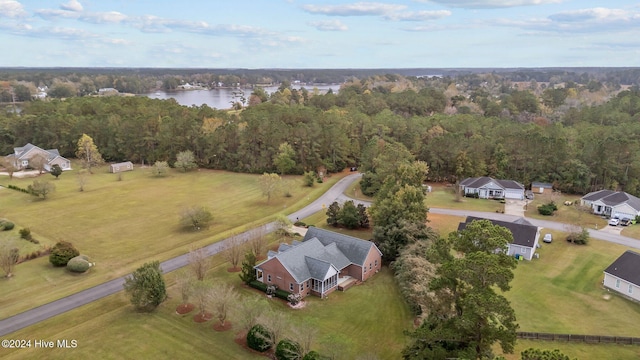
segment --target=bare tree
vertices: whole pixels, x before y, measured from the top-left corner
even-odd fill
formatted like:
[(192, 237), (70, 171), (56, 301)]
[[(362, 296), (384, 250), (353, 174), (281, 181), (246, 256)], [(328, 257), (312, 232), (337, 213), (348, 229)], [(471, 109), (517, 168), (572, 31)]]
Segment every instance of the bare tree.
[(193, 292), (194, 282), (194, 278), (192, 273), (186, 269), (181, 269), (177, 274), (176, 280), (176, 284), (180, 292), (181, 298), (183, 304), (188, 304), (189, 299)]
[(213, 287), (210, 300), (216, 317), (220, 322), (221, 325), (224, 326), (227, 318), (233, 306), (237, 304), (239, 296), (232, 286), (228, 284), (221, 283), (221, 284)]
[(257, 324), (259, 319), (268, 305), (263, 297), (252, 297), (236, 303), (238, 306), (232, 309), (234, 313), (234, 317), (238, 319), (238, 324), (243, 331), (248, 332), (253, 326)]
[(47, 159), (43, 156), (39, 154), (30, 159), (29, 161), (29, 165), (34, 169), (39, 171), (39, 175), (43, 173), (45, 169), (45, 165), (47, 164)]
[(267, 203), (271, 202), (270, 201), (271, 197), (282, 190), (282, 181), (281, 177), (277, 174), (273, 173), (264, 173), (258, 180), (258, 184), (263, 194), (263, 195), (267, 197)]
[(294, 326), (292, 330), (292, 335), (293, 339), (300, 344), (303, 354), (309, 353), (318, 333), (318, 329), (316, 325), (306, 319), (305, 321)]
[(213, 288), (212, 284), (208, 281), (196, 281), (193, 285), (192, 296), (194, 300), (195, 304), (198, 309), (200, 315), (203, 316), (207, 313), (207, 307), (211, 301), (212, 298)]
[(199, 281), (203, 281), (207, 271), (208, 271), (210, 264), (210, 259), (207, 254), (205, 248), (200, 248), (198, 249), (193, 249), (189, 252), (188, 257), (189, 266), (192, 270), (194, 275)]
[(259, 227), (252, 230), (249, 234), (249, 238), (248, 245), (253, 254), (257, 257), (264, 253), (266, 249), (267, 244), (266, 235), (265, 229), (263, 227)]
[(269, 329), (272, 337), (271, 340), (273, 344), (277, 344), (290, 329), (289, 317), (279, 312), (271, 311), (263, 314), (260, 319), (259, 322)]
[(12, 180), (14, 172), (18, 171), (18, 169), (11, 160), (7, 157), (4, 157), (0, 159), (0, 164), (8, 174), (9, 176), (9, 180)]
[(88, 171), (83, 169), (84, 170), (79, 170), (77, 174), (77, 179), (79, 187), (79, 191), (84, 191), (84, 187), (85, 187), (88, 181), (89, 175)]
[(0, 247), (0, 267), (3, 271), (5, 273), (5, 277), (9, 278), (13, 276), (13, 271), (19, 259), (19, 249), (16, 247), (14, 247), (12, 242), (4, 242)]
[(244, 253), (244, 247), (239, 235), (234, 235), (228, 239), (223, 252), (224, 257), (227, 261), (231, 263), (232, 267), (234, 270), (238, 269), (238, 265)]

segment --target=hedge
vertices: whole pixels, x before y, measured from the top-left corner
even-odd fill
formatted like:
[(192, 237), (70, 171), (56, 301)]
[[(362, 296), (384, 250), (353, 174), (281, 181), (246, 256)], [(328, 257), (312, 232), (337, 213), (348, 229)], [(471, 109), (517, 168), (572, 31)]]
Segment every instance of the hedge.
[(87, 260), (80, 256), (77, 256), (69, 260), (66, 266), (69, 271), (79, 273), (83, 273), (87, 271), (91, 266), (91, 265)]
[(257, 280), (252, 280), (248, 285), (252, 287), (261, 291), (266, 292), (267, 286), (267, 284), (265, 284)]
[(248, 347), (255, 350), (260, 352), (264, 352), (270, 349), (273, 345), (271, 340), (272, 336), (271, 332), (267, 328), (260, 324), (255, 324), (250, 330), (247, 334), (247, 343)]
[(275, 355), (277, 360), (299, 360), (302, 358), (301, 354), (302, 352), (300, 344), (294, 341), (287, 339), (282, 339), (277, 345)]

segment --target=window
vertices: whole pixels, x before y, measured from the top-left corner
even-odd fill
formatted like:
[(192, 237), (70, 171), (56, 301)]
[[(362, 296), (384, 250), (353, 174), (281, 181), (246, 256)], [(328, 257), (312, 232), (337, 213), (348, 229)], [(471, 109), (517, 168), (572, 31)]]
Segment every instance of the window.
[(375, 266), (377, 269), (378, 265), (378, 261), (376, 258), (375, 262)]
[(366, 265), (362, 268), (364, 268), (364, 273), (368, 272), (367, 271), (367, 269)]
[(620, 288), (620, 279), (617, 279), (616, 282), (615, 286), (616, 288)]
[(304, 289), (304, 283), (303, 281), (300, 285), (300, 290), (303, 291)]
[(370, 263), (369, 266), (369, 270), (372, 270), (372, 263)]
[(631, 284), (629, 284), (628, 289), (628, 293), (631, 294), (633, 293), (633, 285)]
[(289, 289), (291, 290), (289, 291), (293, 291), (294, 290), (294, 286), (293, 283), (290, 283)]
[(267, 280), (270, 284), (271, 280), (271, 276), (269, 273), (267, 276)]

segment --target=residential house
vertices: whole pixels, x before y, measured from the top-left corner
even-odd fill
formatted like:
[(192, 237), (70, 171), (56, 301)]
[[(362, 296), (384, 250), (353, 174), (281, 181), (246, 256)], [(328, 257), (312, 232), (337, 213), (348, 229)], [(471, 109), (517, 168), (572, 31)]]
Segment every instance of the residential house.
[(637, 301), (640, 301), (640, 254), (630, 250), (628, 250), (614, 261), (608, 268), (604, 270), (604, 276), (603, 285), (607, 288), (623, 295)]
[(459, 224), (458, 231), (461, 231), (465, 229), (467, 225), (476, 220), (489, 220), (492, 224), (502, 226), (510, 230), (513, 236), (513, 242), (508, 245), (507, 255), (518, 257), (522, 256), (523, 259), (530, 260), (533, 258), (539, 243), (540, 229), (533, 225), (523, 218), (520, 218), (513, 222), (509, 222), (496, 220), (487, 219), (468, 216), (464, 222)]
[(525, 189), (523, 184), (513, 180), (499, 180), (488, 177), (479, 177), (475, 178), (467, 178), (460, 182), (460, 190), (465, 196), (469, 196), (471, 194), (477, 194), (478, 197), (484, 199), (513, 199), (524, 200), (525, 196)]
[(277, 252), (269, 251), (268, 259), (255, 266), (257, 280), (270, 285), (275, 285), (279, 288), (292, 293), (299, 294), (303, 297), (312, 294), (317, 296), (324, 297), (342, 286), (346, 287), (351, 283), (365, 281), (380, 270), (382, 254), (373, 242), (368, 241), (317, 228), (310, 227), (301, 243), (296, 241), (291, 244), (281, 244)]
[(53, 165), (58, 164), (62, 170), (71, 170), (71, 161), (61, 156), (60, 155), (57, 149), (53, 149), (45, 150), (28, 142), (25, 146), (14, 148), (14, 153), (7, 156), (7, 157), (13, 164), (16, 168), (20, 170), (31, 166), (30, 162), (36, 157), (39, 156), (44, 158), (46, 162), (44, 166), (45, 170), (50, 171)]
[(640, 214), (640, 199), (625, 192), (608, 190), (601, 190), (599, 191), (591, 192), (581, 198), (581, 205), (591, 207), (594, 214), (610, 217), (616, 217), (621, 219), (626, 218), (633, 219)]
[(548, 193), (552, 192), (553, 187), (551, 183), (536, 182), (532, 182), (531, 187), (532, 192), (540, 194)]
[(117, 173), (127, 171), (131, 171), (133, 170), (133, 166), (132, 162), (128, 161), (126, 162), (111, 164), (109, 167), (109, 172), (112, 173)]

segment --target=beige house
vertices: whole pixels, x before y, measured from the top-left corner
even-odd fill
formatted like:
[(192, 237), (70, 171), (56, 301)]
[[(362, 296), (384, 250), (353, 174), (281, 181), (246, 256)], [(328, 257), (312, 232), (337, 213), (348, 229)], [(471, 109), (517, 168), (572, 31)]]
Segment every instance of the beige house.
[(280, 289), (303, 296), (311, 294), (324, 297), (337, 289), (347, 287), (352, 283), (365, 281), (380, 270), (382, 254), (373, 242), (364, 240), (317, 228), (312, 226), (307, 232), (301, 243), (295, 241), (291, 244), (281, 244), (277, 252), (269, 252), (268, 259), (255, 266), (257, 280), (268, 285), (275, 285)]
[(45, 150), (28, 142), (25, 146), (14, 148), (14, 153), (6, 156), (13, 164), (16, 169), (21, 170), (32, 166), (31, 161), (37, 157), (41, 157), (45, 159), (44, 169), (49, 172), (54, 164), (58, 164), (63, 171), (71, 170), (71, 161), (61, 156), (60, 155), (57, 149), (53, 149)]

